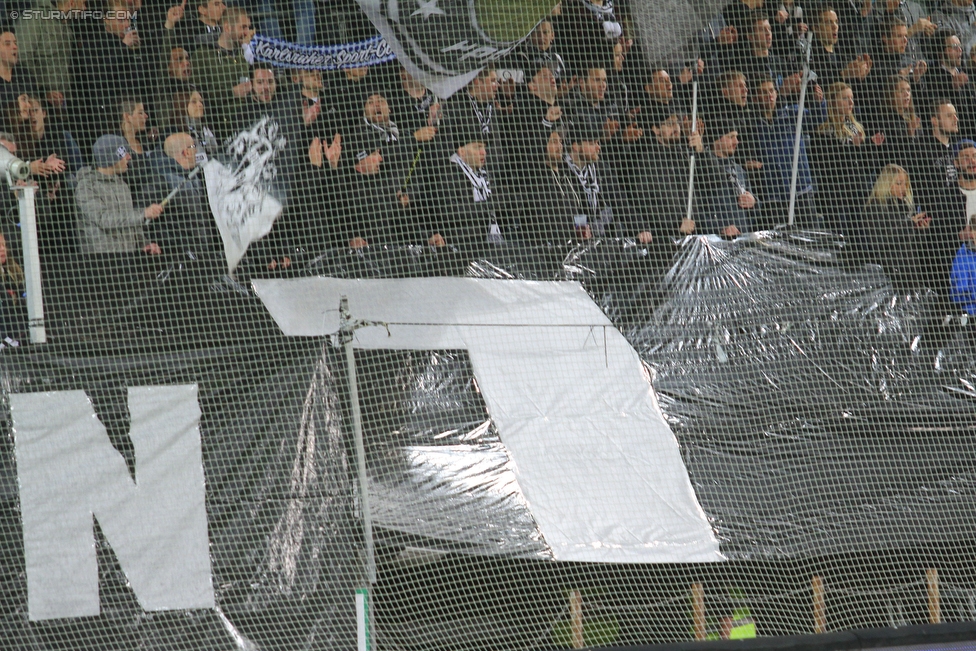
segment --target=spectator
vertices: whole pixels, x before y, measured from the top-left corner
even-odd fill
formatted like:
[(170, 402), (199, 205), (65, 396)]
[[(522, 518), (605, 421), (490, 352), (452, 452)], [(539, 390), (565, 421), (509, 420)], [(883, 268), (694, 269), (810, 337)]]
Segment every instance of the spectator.
[(895, 287), (902, 292), (917, 291), (926, 285), (920, 251), (925, 247), (922, 232), (929, 228), (932, 219), (916, 207), (908, 174), (902, 166), (886, 165), (878, 176), (864, 209), (863, 217), (855, 230), (858, 243), (857, 248), (862, 260), (882, 266)]
[(389, 104), (383, 95), (373, 92), (363, 102), (360, 122), (356, 125), (350, 125), (349, 150), (354, 161), (351, 170), (353, 206), (346, 206), (356, 211), (357, 217), (344, 227), (349, 245), (354, 248), (390, 242), (411, 241), (415, 233), (408, 219), (413, 193), (404, 189), (412, 161), (407, 160), (408, 150), (402, 145), (399, 127), (390, 117)]
[(712, 119), (708, 127), (712, 140), (711, 148), (701, 159), (701, 165), (695, 176), (696, 195), (700, 194), (702, 200), (695, 231), (705, 234), (715, 234), (731, 238), (754, 230), (754, 216), (761, 206), (753, 193), (744, 168), (734, 161), (734, 156), (739, 143), (737, 126), (729, 120)]
[(936, 9), (933, 14), (934, 21), (939, 27), (951, 30), (959, 37), (965, 50), (970, 51), (976, 42), (976, 10), (973, 5), (973, 0), (941, 0), (935, 3)]
[(116, 10), (113, 4), (111, 12), (106, 12), (101, 28), (96, 27), (90, 30), (84, 41), (80, 57), (84, 64), (76, 70), (75, 79), (77, 86), (74, 93), (81, 105), (76, 132), (81, 137), (83, 146), (88, 147), (100, 135), (118, 128), (117, 104), (119, 97), (148, 97), (150, 89), (146, 83), (146, 72), (140, 35), (122, 9)]
[(218, 143), (214, 134), (207, 124), (205, 113), (205, 104), (201, 94), (196, 91), (189, 93), (177, 93), (171, 100), (171, 112), (168, 121), (168, 134), (183, 132), (190, 134), (194, 139), (198, 164), (201, 164), (218, 151)]
[(840, 0), (834, 7), (837, 13), (841, 29), (838, 44), (839, 52), (849, 61), (869, 52), (871, 48), (871, 38), (872, 34), (870, 17), (874, 3), (873, 0)]
[(782, 0), (770, 7), (771, 13), (771, 24), (773, 31), (773, 53), (785, 61), (792, 62), (798, 58), (798, 41), (805, 35), (809, 28), (804, 8), (794, 0)]
[[(788, 220), (795, 134), (799, 108), (795, 103), (780, 107), (774, 81), (767, 78), (760, 81), (754, 89), (755, 116), (749, 126), (750, 132), (748, 139), (754, 149), (745, 157), (757, 161), (761, 164), (754, 176), (760, 180), (756, 185), (763, 204), (762, 219), (764, 228), (771, 228)], [(806, 134), (817, 129), (827, 116), (822, 89), (814, 84), (808, 97), (808, 104), (812, 109), (804, 109), (804, 137), (800, 139), (797, 173), (795, 212), (795, 224), (809, 228), (820, 228), (822, 224), (817, 211), (815, 187), (807, 153)]]
[(922, 132), (922, 121), (915, 111), (911, 86), (909, 82), (900, 76), (891, 76), (888, 80), (882, 95), (882, 105), (869, 124), (870, 130), (880, 142), (880, 168), (891, 163), (907, 167), (915, 155)]
[(161, 251), (156, 244), (147, 240), (144, 230), (146, 222), (158, 218), (164, 209), (159, 203), (143, 208), (134, 207), (131, 193), (127, 184), (122, 178), (128, 167), (130, 156), (127, 143), (120, 135), (106, 135), (99, 138), (93, 148), (93, 158), (96, 168), (86, 167), (79, 170), (76, 194), (79, 245), (82, 253), (94, 254), (143, 252), (157, 254)]
[(250, 68), (240, 47), (251, 40), (253, 34), (249, 17), (244, 11), (236, 8), (229, 8), (224, 12), (221, 22), (222, 30), (215, 44), (197, 48), (192, 54), (192, 78), (210, 107), (212, 127), (220, 140), (229, 136), (233, 130), (237, 104), (251, 93)]
[(18, 66), (18, 46), (16, 36), (10, 31), (0, 32), (0, 106), (8, 106), (26, 96), (36, 96), (36, 86), (32, 77), (23, 67)]
[(555, 244), (570, 242), (575, 238), (574, 216), (587, 213), (586, 198), (575, 178), (570, 177), (568, 168), (564, 162), (564, 128), (556, 127), (549, 134), (543, 145), (542, 155), (530, 156), (530, 162), (519, 177), (518, 190), (521, 205), (519, 225), (519, 233), (522, 238), (532, 244), (550, 243)]
[(555, 27), (558, 33), (572, 36), (571, 42), (562, 44), (568, 48), (569, 62), (571, 66), (580, 66), (573, 69), (572, 74), (582, 77), (587, 72), (581, 66), (593, 51), (604, 51), (608, 57), (613, 44), (623, 37), (623, 28), (615, 12), (614, 0), (567, 0), (561, 7), (561, 12), (556, 21)]
[(906, 77), (911, 77), (911, 81), (918, 84), (929, 68), (923, 56), (913, 57), (908, 50), (909, 39), (907, 26), (903, 18), (896, 14), (890, 14), (878, 23), (879, 47), (872, 69), (872, 74), (879, 74), (886, 77), (896, 74)]
[(577, 88), (568, 104), (569, 119), (575, 124), (587, 124), (586, 129), (590, 131), (595, 129), (600, 135), (600, 142), (605, 145), (610, 143), (617, 135), (620, 129), (620, 119), (619, 108), (607, 99), (608, 79), (606, 69), (602, 67), (588, 67), (580, 80)]
[(537, 70), (544, 65), (552, 72), (557, 84), (558, 94), (561, 97), (569, 93), (575, 83), (569, 73), (565, 62), (554, 46), (555, 34), (552, 21), (544, 18), (536, 27), (526, 40), (520, 52), (523, 59), (526, 70)]
[(287, 121), (284, 115), (284, 108), (277, 98), (277, 81), (274, 69), (268, 64), (261, 63), (254, 66), (250, 73), (251, 92), (238, 106), (238, 113), (235, 131), (245, 130), (266, 115), (270, 115), (276, 118), (282, 127), (286, 127)]
[(0, 231), (0, 340), (0, 349), (19, 346), (20, 340), (26, 339), (28, 321), (26, 308), (25, 293), (25, 277), (22, 268), (13, 258), (8, 249), (6, 236)]
[[(675, 99), (674, 88), (670, 75), (664, 68), (653, 68), (642, 84), (643, 92), (640, 103), (642, 114), (646, 111), (655, 116), (675, 114), (682, 116), (688, 111), (687, 104), (679, 99)], [(688, 77), (692, 76), (689, 70)]]
[(939, 294), (940, 302), (937, 307), (937, 314), (949, 314), (953, 311), (951, 300), (953, 288), (953, 261), (956, 256), (960, 238), (965, 242), (972, 238), (971, 217), (976, 211), (976, 142), (964, 139), (956, 143), (953, 149), (957, 181), (936, 205), (936, 213), (928, 212), (933, 218), (925, 253), (925, 269), (927, 284)]
[(357, 98), (365, 97), (378, 90), (369, 75), (370, 67), (343, 68), (337, 78), (330, 82), (333, 97), (337, 97), (340, 122), (344, 130), (351, 123), (358, 123), (361, 119), (361, 106)]
[(182, 48), (174, 47), (169, 50), (169, 57), (165, 77), (158, 79), (156, 87), (156, 101), (154, 105), (158, 111), (170, 105), (172, 98), (176, 93), (188, 93), (195, 89), (191, 81), (192, 75), (191, 64), (188, 52)]
[(168, 257), (183, 260), (205, 261), (212, 267), (216, 267), (222, 247), (208, 203), (202, 175), (190, 176), (196, 165), (196, 144), (191, 134), (179, 132), (169, 135), (164, 142), (162, 150), (156, 150), (149, 157), (150, 180), (143, 198), (143, 203), (150, 205), (160, 205), (169, 197), (164, 213), (150, 225), (152, 239), (158, 243), (160, 248)]
[(876, 5), (869, 18), (873, 32), (872, 38), (876, 45), (880, 42), (882, 34), (885, 30), (882, 26), (887, 16), (896, 16), (902, 19), (908, 28), (907, 33), (908, 40), (907, 53), (913, 61), (924, 58), (927, 50), (925, 42), (935, 34), (937, 26), (930, 18), (921, 5), (913, 0), (880, 0)]
[[(482, 134), (478, 141), (484, 142), (490, 159), (487, 164), (495, 175), (503, 174), (508, 160), (507, 153), (501, 140), (501, 135), (505, 128), (503, 116), (496, 109), (495, 102), (498, 89), (497, 74), (492, 68), (486, 67), (469, 83), (464, 92), (457, 92), (445, 105), (445, 138), (455, 143), (460, 137), (454, 134)], [(461, 139), (470, 140), (471, 135), (463, 135)]]
[(947, 29), (940, 28), (930, 42), (932, 47), (930, 54), (933, 64), (926, 78), (925, 94), (929, 101), (940, 98), (949, 99), (958, 110), (961, 122), (960, 132), (971, 134), (976, 127), (976, 85), (970, 81), (969, 75), (963, 70), (962, 49), (959, 37)]
[(163, 44), (166, 51), (179, 48), (192, 53), (197, 47), (214, 45), (219, 37), (221, 30), (221, 20), (226, 9), (225, 0), (195, 0), (197, 14), (195, 18), (189, 18), (185, 16), (186, 0), (182, 4), (170, 7), (166, 15)]
[(726, 70), (738, 70), (744, 74), (749, 87), (754, 87), (760, 78), (770, 78), (775, 82), (777, 89), (785, 95), (792, 95), (798, 91), (800, 82), (799, 74), (789, 68), (785, 62), (772, 52), (773, 33), (770, 21), (765, 12), (757, 11), (750, 15), (749, 29), (746, 33), (748, 46), (738, 52), (738, 56), (729, 61)]
[(546, 142), (552, 129), (561, 124), (563, 110), (557, 103), (558, 88), (556, 80), (551, 70), (544, 65), (531, 70), (531, 76), (516, 97), (509, 141), (517, 147), (520, 141), (527, 139), (532, 142), (532, 146), (539, 142)]
[(470, 133), (470, 139), (458, 133), (455, 137), (469, 142), (462, 142), (450, 157), (446, 170), (439, 176), (446, 184), (446, 188), (440, 195), (442, 202), (431, 228), (433, 232), (428, 241), (431, 246), (441, 247), (447, 245), (457, 246), (477, 253), (489, 246), (503, 245), (511, 236), (511, 216), (506, 198), (488, 168), (489, 159), (486, 143), (475, 139), (482, 134), (475, 130)]
[(580, 239), (611, 237), (635, 238), (642, 243), (650, 243), (653, 238), (649, 217), (639, 217), (634, 211), (610, 164), (602, 160), (600, 139), (602, 132), (600, 126), (591, 122), (583, 122), (572, 126), (569, 139), (570, 147), (564, 158), (570, 177), (576, 180), (576, 191), (586, 198), (583, 212), (575, 216), (574, 223)]
[(441, 104), (438, 98), (410, 75), (406, 69), (400, 66), (398, 77), (399, 81), (391, 91), (389, 100), (391, 115), (395, 116), (403, 139), (402, 144), (408, 159), (412, 161), (408, 170), (408, 177), (405, 181), (405, 188), (411, 196), (412, 211), (428, 214), (436, 209), (431, 190), (434, 186), (434, 174), (441, 166), (438, 162), (447, 157), (440, 128), (441, 120)]
[(661, 239), (691, 234), (696, 228), (694, 206), (691, 218), (687, 215), (688, 183), (690, 168), (690, 152), (700, 156), (704, 152), (701, 131), (688, 135), (686, 143), (683, 137), (682, 125), (677, 114), (657, 111), (654, 118), (646, 117), (650, 137), (633, 151), (635, 172), (624, 178), (629, 196), (638, 215), (655, 215), (652, 233)]
[(957, 170), (953, 163), (955, 157), (953, 149), (959, 129), (959, 122), (955, 107), (945, 98), (933, 101), (930, 106), (930, 130), (921, 136), (911, 168), (911, 176), (916, 179), (916, 199), (933, 217), (938, 218), (940, 214), (939, 206), (948, 190), (957, 186)]
[(67, 20), (69, 13), (84, 8), (85, 0), (33, 0), (32, 9), (36, 11), (49, 12), (57, 11), (61, 12), (59, 20), (45, 20), (20, 18), (16, 23), (16, 36), (19, 49), (19, 62), (30, 71), (37, 82), (38, 89), (53, 107), (64, 107), (65, 99), (72, 86), (71, 72), (74, 61), (75, 38)]
[(976, 242), (972, 216), (971, 214), (961, 235), (963, 243), (959, 248), (954, 259), (951, 275), (951, 300), (970, 316), (976, 316)]
[(854, 95), (850, 86), (842, 82), (837, 82), (830, 87), (827, 94), (827, 119), (820, 126), (811, 144), (812, 161), (819, 198), (820, 212), (828, 229), (843, 233), (860, 213), (866, 193), (864, 171), (867, 167), (868, 156), (863, 151), (866, 135), (865, 128), (854, 116)]
[(830, 5), (818, 5), (810, 11), (814, 16), (814, 32), (815, 38), (810, 67), (816, 74), (819, 82), (827, 87), (841, 81), (851, 84), (856, 84), (867, 77), (872, 67), (872, 60), (867, 53), (850, 58), (845, 58), (838, 47), (838, 41), (841, 29), (838, 15)]

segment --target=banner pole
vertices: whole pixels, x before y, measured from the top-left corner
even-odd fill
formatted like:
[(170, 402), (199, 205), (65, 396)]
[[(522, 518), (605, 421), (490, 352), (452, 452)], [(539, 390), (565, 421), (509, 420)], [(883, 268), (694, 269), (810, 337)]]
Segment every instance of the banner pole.
[[(695, 153), (693, 148), (690, 154), (688, 189), (688, 197), (686, 215), (686, 219), (692, 219), (693, 209), (693, 195), (695, 168)], [(698, 91), (699, 84), (697, 72), (695, 69), (693, 83), (692, 112), (692, 127), (691, 134), (697, 133)]]
[(787, 225), (793, 226), (795, 221), (795, 210), (798, 173), (799, 153), (802, 135), (802, 124), (803, 120), (807, 87), (810, 80), (810, 61), (812, 50), (812, 31), (808, 31), (806, 37), (803, 41), (805, 50), (805, 60), (802, 75), (795, 134), (791, 175), (790, 196)]

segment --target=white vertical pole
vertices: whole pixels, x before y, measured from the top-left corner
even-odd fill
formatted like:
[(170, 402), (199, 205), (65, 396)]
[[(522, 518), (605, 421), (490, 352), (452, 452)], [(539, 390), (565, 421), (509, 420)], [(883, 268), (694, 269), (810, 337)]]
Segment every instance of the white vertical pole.
[[(692, 219), (693, 207), (693, 194), (695, 167), (695, 153), (692, 149), (690, 157), (690, 162), (688, 188), (688, 198), (686, 216), (688, 220)], [(693, 82), (692, 115), (692, 134), (697, 132), (698, 86), (698, 76), (696, 70)]]
[(27, 301), (30, 338), (31, 343), (47, 343), (46, 337), (38, 246), (35, 201), (35, 187), (29, 185), (15, 188), (18, 198)]
[(793, 226), (795, 219), (795, 209), (798, 173), (799, 154), (802, 135), (802, 124), (804, 112), (806, 92), (810, 76), (810, 61), (812, 50), (812, 30), (806, 33), (805, 60), (802, 75), (793, 152), (789, 207), (787, 224)]
[(368, 588), (356, 589), (355, 598), (355, 602), (357, 621), (357, 651), (371, 651), (371, 644), (372, 642), (370, 633), (371, 625), (369, 607), (369, 592)]

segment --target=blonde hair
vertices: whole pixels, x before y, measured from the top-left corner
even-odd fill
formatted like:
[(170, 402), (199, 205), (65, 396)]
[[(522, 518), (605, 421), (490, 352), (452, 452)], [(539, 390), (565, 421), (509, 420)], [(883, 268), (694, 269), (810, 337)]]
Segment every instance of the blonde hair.
[(839, 115), (836, 108), (837, 97), (843, 92), (852, 88), (844, 82), (836, 82), (828, 88), (827, 119), (819, 128), (820, 132), (830, 133), (840, 140), (852, 140), (859, 134), (863, 137), (865, 133), (864, 127), (852, 116), (845, 118)]
[(899, 175), (905, 175), (906, 181), (906, 192), (904, 200), (907, 205), (914, 209), (914, 203), (909, 174), (905, 169), (898, 165), (892, 164), (888, 164), (881, 171), (874, 185), (867, 203), (884, 203), (892, 198), (891, 189)]

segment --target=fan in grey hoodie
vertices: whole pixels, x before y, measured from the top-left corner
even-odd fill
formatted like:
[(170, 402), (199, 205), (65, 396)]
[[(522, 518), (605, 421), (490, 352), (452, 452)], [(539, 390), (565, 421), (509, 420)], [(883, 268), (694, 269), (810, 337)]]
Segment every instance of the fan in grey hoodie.
[(134, 208), (130, 188), (121, 177), (128, 167), (130, 156), (126, 141), (119, 136), (105, 135), (98, 139), (92, 149), (96, 168), (86, 167), (78, 171), (75, 198), (78, 211), (78, 226), (79, 248), (82, 253), (122, 253), (133, 252), (160, 253), (159, 246), (148, 242), (143, 229), (145, 224), (159, 216), (164, 208), (159, 204), (153, 204), (145, 208)]
[(973, 0), (944, 0), (932, 16), (937, 26), (950, 29), (961, 39), (964, 53), (970, 51), (971, 47), (976, 44), (976, 7), (974, 7)]

